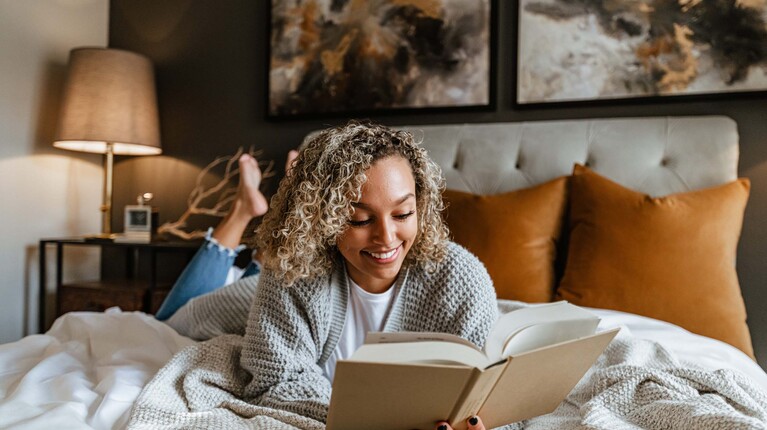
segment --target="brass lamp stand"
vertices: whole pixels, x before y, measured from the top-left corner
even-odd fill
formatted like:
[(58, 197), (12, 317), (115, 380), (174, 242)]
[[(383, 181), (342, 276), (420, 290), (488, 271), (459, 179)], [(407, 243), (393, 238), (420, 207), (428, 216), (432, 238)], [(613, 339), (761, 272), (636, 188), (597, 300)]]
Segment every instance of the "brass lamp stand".
[(111, 226), (112, 212), (113, 174), (113, 162), (114, 156), (113, 143), (107, 142), (106, 147), (106, 151), (104, 159), (104, 186), (102, 198), (102, 204), (100, 207), (102, 214), (102, 234), (98, 236), (104, 238), (113, 238)]

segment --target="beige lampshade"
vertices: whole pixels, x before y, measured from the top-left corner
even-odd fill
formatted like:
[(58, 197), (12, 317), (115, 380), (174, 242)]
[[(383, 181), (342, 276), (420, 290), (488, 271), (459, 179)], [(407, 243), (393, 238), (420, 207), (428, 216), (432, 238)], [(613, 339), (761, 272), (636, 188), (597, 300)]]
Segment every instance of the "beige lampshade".
[(63, 149), (95, 153), (107, 153), (107, 143), (112, 143), (114, 155), (148, 155), (161, 154), (159, 126), (153, 68), (150, 60), (141, 55), (123, 50), (103, 48), (80, 48), (70, 51), (69, 68), (54, 146)]

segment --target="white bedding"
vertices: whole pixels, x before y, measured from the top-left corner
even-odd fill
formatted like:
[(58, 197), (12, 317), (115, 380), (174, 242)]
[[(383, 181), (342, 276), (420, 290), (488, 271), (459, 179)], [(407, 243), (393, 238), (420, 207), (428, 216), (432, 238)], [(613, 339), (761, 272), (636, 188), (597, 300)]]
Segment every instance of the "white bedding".
[[(0, 346), (0, 429), (100, 429), (123, 428), (127, 420), (130, 408), (142, 388), (172, 355), (194, 341), (179, 335), (167, 326), (140, 312), (123, 312), (113, 309), (102, 314), (85, 312), (71, 313), (59, 318), (49, 332), (44, 335), (29, 336), (19, 341)], [(620, 326), (638, 338), (656, 340), (685, 363), (698, 365), (708, 370), (725, 369), (739, 370), (767, 391), (767, 374), (754, 362), (740, 351), (722, 342), (693, 334), (669, 323), (622, 312), (593, 309), (602, 319), (601, 328)]]
[(78, 312), (66, 314), (58, 319), (46, 334), (29, 336), (13, 343), (0, 345), (0, 428), (7, 429), (102, 429), (123, 428), (127, 421), (130, 408), (143, 387), (171, 356), (194, 341), (179, 335), (168, 326), (141, 312), (123, 312), (115, 308), (104, 313)]

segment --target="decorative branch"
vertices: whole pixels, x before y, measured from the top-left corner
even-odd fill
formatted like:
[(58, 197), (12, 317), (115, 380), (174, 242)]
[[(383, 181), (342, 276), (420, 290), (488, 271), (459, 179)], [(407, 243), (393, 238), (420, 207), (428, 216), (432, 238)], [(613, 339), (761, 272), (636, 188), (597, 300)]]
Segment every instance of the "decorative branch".
[[(158, 227), (157, 234), (170, 234), (185, 240), (199, 239), (205, 236), (206, 230), (185, 231), (188, 219), (195, 215), (203, 215), (223, 218), (228, 212), (232, 203), (235, 199), (237, 194), (237, 187), (232, 185), (232, 180), (239, 175), (238, 160), (245, 151), (241, 146), (234, 155), (219, 157), (209, 164), (198, 174), (195, 185), (187, 200), (188, 208), (177, 221), (167, 222)], [(206, 188), (203, 182), (208, 173), (225, 162), (224, 176), (215, 184)], [(273, 161), (263, 162), (258, 161), (262, 172), (262, 180), (275, 175)], [(247, 153), (259, 160), (262, 151), (256, 151), (251, 147)], [(204, 202), (212, 197), (216, 197), (212, 205), (207, 208)]]

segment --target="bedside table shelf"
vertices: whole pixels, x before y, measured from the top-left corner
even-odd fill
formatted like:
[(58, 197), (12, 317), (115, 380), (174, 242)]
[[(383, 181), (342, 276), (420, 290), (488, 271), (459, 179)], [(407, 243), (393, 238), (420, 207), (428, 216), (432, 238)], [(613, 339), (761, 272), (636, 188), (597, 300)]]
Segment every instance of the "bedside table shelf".
[[(54, 238), (39, 240), (39, 268), (40, 272), (39, 299), (39, 332), (44, 332), (48, 327), (46, 320), (46, 301), (48, 277), (46, 252), (49, 246), (55, 246), (55, 263), (56, 317), (70, 311), (102, 311), (110, 307), (118, 306), (125, 311), (142, 311), (148, 313), (155, 313), (172, 286), (172, 282), (159, 282), (157, 272), (159, 256), (165, 254), (185, 254), (187, 263), (200, 246), (201, 241), (186, 242), (180, 241), (161, 241), (146, 243), (119, 243), (101, 240), (91, 240), (80, 238)], [(109, 247), (125, 254), (125, 276), (117, 278), (63, 282), (64, 248), (71, 246), (81, 246), (98, 247), (104, 252)], [(144, 258), (148, 258), (148, 267), (140, 268), (139, 260), (146, 262)]]
[(88, 281), (80, 281), (61, 285), (57, 292), (57, 316), (73, 311), (90, 311), (101, 312), (117, 304), (124, 311), (142, 311), (146, 309), (153, 314), (157, 311), (173, 285), (169, 283), (159, 283), (152, 288), (148, 281), (133, 280), (125, 279), (126, 280)]

